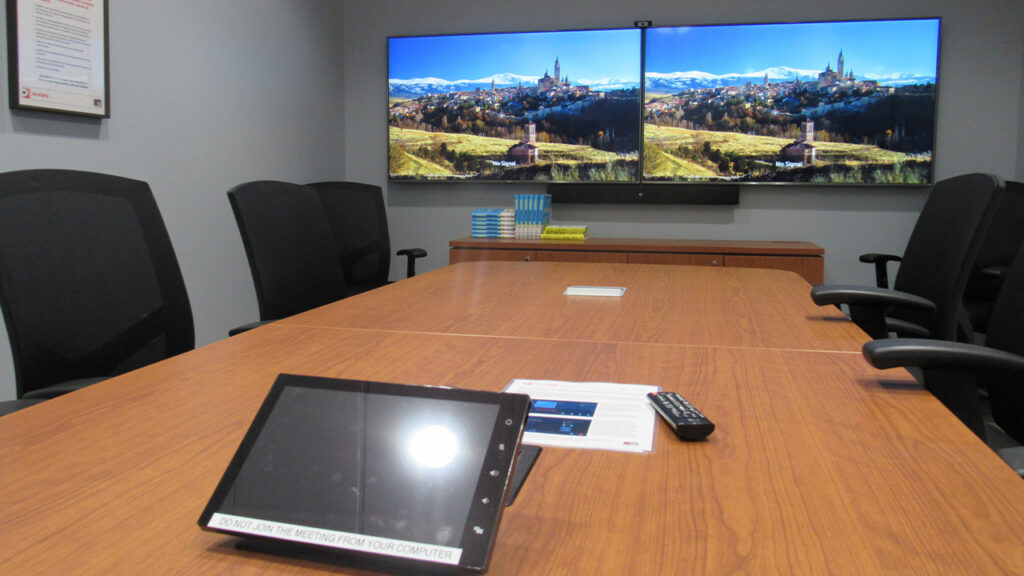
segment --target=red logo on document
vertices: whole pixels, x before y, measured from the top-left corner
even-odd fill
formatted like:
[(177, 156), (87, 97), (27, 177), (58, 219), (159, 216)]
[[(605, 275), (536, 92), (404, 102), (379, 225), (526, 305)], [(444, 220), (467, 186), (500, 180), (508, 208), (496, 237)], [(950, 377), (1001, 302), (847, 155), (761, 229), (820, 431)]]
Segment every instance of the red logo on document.
[(26, 99), (30, 99), (32, 96), (31, 90), (30, 89), (26, 87), (22, 87), (21, 90), (21, 96)]

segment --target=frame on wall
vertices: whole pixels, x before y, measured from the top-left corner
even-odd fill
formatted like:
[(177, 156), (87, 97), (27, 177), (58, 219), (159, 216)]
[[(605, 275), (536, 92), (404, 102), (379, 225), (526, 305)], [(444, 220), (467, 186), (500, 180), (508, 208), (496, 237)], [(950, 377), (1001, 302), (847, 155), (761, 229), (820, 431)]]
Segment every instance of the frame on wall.
[(42, 0), (7, 0), (7, 22), (9, 85), (9, 106), (13, 109), (30, 109), (101, 118), (110, 118), (108, 0), (65, 0), (61, 2)]

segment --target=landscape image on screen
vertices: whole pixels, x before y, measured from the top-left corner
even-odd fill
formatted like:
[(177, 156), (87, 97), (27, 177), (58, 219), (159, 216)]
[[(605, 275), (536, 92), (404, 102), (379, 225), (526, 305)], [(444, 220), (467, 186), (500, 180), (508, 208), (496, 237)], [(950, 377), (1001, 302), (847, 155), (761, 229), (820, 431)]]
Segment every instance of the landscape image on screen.
[(648, 181), (695, 182), (793, 182), (849, 184), (926, 184), (931, 183), (939, 38), (939, 19), (651, 28), (646, 38), (643, 178)]
[(640, 29), (549, 32), (389, 38), (389, 178), (393, 180), (468, 180), (589, 182), (638, 180), (641, 131), (641, 33)]

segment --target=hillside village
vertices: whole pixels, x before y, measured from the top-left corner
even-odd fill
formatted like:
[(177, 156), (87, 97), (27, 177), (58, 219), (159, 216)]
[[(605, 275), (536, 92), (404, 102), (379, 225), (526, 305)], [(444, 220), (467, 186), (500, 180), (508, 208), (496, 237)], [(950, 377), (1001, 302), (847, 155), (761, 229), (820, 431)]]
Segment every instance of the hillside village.
[[(829, 64), (816, 80), (792, 80), (771, 82), (766, 74), (763, 83), (749, 83), (739, 86), (688, 89), (676, 94), (650, 98), (645, 105), (645, 121), (654, 124), (700, 130), (724, 131), (767, 136), (786, 136), (803, 129), (798, 125), (807, 119), (820, 118), (837, 111), (853, 112), (862, 111), (888, 97), (896, 95), (934, 94), (934, 86), (926, 87), (915, 85), (901, 87), (885, 86), (874, 80), (860, 80), (850, 71), (844, 70), (844, 54), (840, 52), (836, 70)], [(861, 140), (865, 134), (855, 134)]]
[(533, 85), (520, 84), (512, 87), (496, 87), (493, 81), (489, 89), (484, 88), (427, 95), (393, 104), (389, 111), (389, 124), (396, 127), (491, 136), (505, 138), (521, 136), (523, 128), (530, 122), (535, 122), (553, 114), (577, 114), (605, 98), (639, 98), (639, 90), (618, 90), (609, 92), (593, 90), (587, 85), (573, 84), (561, 73), (559, 60), (555, 59), (554, 75), (546, 73)]

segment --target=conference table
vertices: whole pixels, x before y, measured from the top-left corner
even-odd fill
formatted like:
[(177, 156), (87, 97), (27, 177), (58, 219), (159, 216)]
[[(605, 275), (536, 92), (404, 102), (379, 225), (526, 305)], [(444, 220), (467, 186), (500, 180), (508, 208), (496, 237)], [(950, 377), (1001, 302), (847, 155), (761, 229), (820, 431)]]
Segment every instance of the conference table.
[[(242, 551), (231, 536), (201, 531), (196, 521), (278, 373), (501, 390), (515, 377), (648, 384), (683, 393), (713, 420), (718, 428), (704, 442), (680, 442), (659, 420), (649, 454), (545, 447), (515, 503), (505, 511), (488, 574), (1024, 574), (1024, 482), (904, 370), (877, 371), (858, 352), (866, 337), (835, 310), (809, 304), (809, 285), (791, 272), (645, 265), (480, 262), (452, 265), (268, 325), (0, 418), (0, 574), (371, 574), (354, 568)], [(577, 284), (627, 286), (619, 299), (564, 296), (564, 287)]]
[[(347, 327), (402, 331), (584, 341), (845, 351), (859, 353), (866, 336), (834, 308), (820, 308), (809, 299), (809, 284), (797, 274), (768, 269), (736, 268), (723, 274), (717, 266), (691, 266), (514, 262), (467, 262), (446, 267), (414, 278), (415, 284), (402, 283), (402, 289), (376, 290), (364, 306), (332, 306), (282, 320), (281, 324), (295, 326)], [(569, 286), (617, 286), (627, 288), (624, 298), (564, 297), (563, 292)]]

